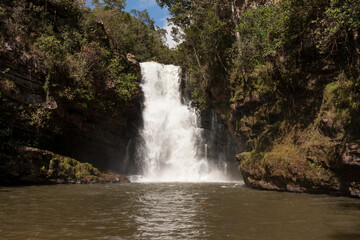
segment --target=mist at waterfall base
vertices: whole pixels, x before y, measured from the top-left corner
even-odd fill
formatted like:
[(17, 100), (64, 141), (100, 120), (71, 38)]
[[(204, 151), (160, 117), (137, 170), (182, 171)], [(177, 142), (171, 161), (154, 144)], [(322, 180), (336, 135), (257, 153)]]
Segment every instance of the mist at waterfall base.
[[(139, 133), (139, 138), (136, 149), (136, 160), (139, 167), (139, 175), (135, 176), (130, 176), (130, 181), (141, 182), (222, 182), (239, 180), (239, 175), (236, 180), (232, 174), (229, 174), (229, 168), (236, 169), (235, 160), (235, 155), (236, 149), (235, 144), (223, 144), (232, 140), (228, 136), (224, 136), (217, 131), (219, 123), (216, 121), (216, 117), (212, 117), (208, 127), (203, 127), (201, 123), (208, 122), (199, 117), (194, 108), (190, 107), (189, 101), (184, 100), (180, 90), (181, 74), (181, 68), (173, 65), (164, 65), (153, 62), (141, 63), (142, 82), (141, 86), (144, 93), (144, 103), (142, 116), (143, 126)], [(222, 139), (222, 146), (215, 147), (217, 139)], [(228, 159), (226, 151), (232, 155), (232, 159)], [(209, 154), (216, 149), (216, 154)], [(210, 136), (215, 134), (219, 134), (219, 136)]]

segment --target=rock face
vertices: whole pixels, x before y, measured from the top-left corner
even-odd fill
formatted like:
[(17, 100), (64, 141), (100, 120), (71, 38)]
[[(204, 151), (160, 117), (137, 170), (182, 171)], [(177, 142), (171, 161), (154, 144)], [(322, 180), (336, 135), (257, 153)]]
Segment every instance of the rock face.
[[(236, 179), (240, 179), (239, 173), (237, 170), (237, 164), (235, 156), (238, 151), (240, 150), (234, 139), (229, 132), (222, 116), (217, 112), (215, 108), (209, 108), (198, 112), (199, 119), (198, 126), (202, 129), (201, 140), (197, 142), (198, 155), (217, 165), (221, 165), (226, 164), (227, 173)], [(182, 71), (182, 79), (180, 87), (182, 91), (182, 99), (183, 103), (194, 108), (197, 104), (190, 94), (193, 89), (190, 83), (187, 71)]]
[[(239, 167), (247, 186), (259, 189), (296, 192), (323, 193), (355, 197), (359, 197), (360, 183), (359, 154), (360, 124), (359, 92), (358, 85), (359, 73), (355, 59), (359, 59), (357, 54), (351, 55), (350, 52), (355, 52), (358, 40), (356, 32), (354, 42), (344, 42), (338, 45), (345, 49), (349, 48), (349, 58), (329, 50), (326, 54), (319, 49), (319, 35), (314, 34), (320, 29), (313, 23), (319, 21), (320, 11), (330, 11), (326, 4), (313, 5), (312, 13), (303, 18), (295, 9), (308, 9), (306, 3), (299, 3), (298, 7), (292, 4), (286, 7), (276, 3), (281, 1), (263, 1), (250, 0), (248, 1), (230, 1), (234, 24), (241, 32), (234, 32), (238, 45), (239, 58), (234, 60), (232, 64), (226, 64), (221, 68), (222, 63), (210, 60), (208, 70), (210, 77), (204, 76), (204, 81), (192, 79), (199, 89), (206, 88), (198, 99), (200, 108), (205, 103), (216, 110), (227, 125), (229, 131), (237, 143), (239, 152), (237, 156)], [(264, 10), (271, 12), (276, 9), (293, 20), (294, 26), (286, 21), (284, 32), (290, 36), (283, 39), (285, 43), (279, 48), (272, 43), (266, 46), (274, 47), (274, 53), (269, 54), (261, 47), (256, 50), (258, 44), (262, 44), (264, 40), (254, 41), (256, 33), (260, 35), (263, 30), (271, 35), (273, 27), (277, 28), (279, 24), (270, 25), (268, 20), (263, 22), (264, 28), (258, 25), (251, 30), (253, 23), (264, 18)], [(299, 20), (301, 27), (293, 33)], [(239, 17), (244, 11), (249, 11), (243, 18)], [(267, 57), (254, 57), (256, 53)], [(294, 14), (286, 15), (288, 10)], [(264, 7), (256, 9), (260, 4)], [(236, 22), (236, 17), (242, 22)], [(271, 2), (275, 5), (267, 5)]]
[(2, 167), (6, 166), (6, 170), (1, 175), (0, 180), (0, 184), (10, 185), (25, 184), (57, 184), (61, 183), (82, 184), (107, 183), (113, 183), (130, 182), (127, 178), (121, 175), (101, 173), (99, 170), (88, 163), (81, 163), (71, 158), (62, 156), (48, 151), (30, 147), (21, 146), (16, 149), (18, 154), (14, 160), (14, 156), (2, 154), (0, 163)]
[(262, 101), (257, 96), (240, 100), (232, 106), (232, 111), (228, 120), (229, 125), (234, 129), (232, 132), (236, 138), (238, 143), (245, 146), (245, 151), (237, 155), (240, 170), (247, 186), (258, 189), (310, 193), (323, 193), (355, 197), (360, 197), (360, 160), (359, 127), (355, 119), (343, 112), (338, 112), (332, 101), (327, 101), (335, 92), (334, 83), (330, 83), (323, 88), (323, 93), (315, 96), (322, 96), (323, 100), (319, 101), (315, 98), (309, 98), (306, 104), (302, 103), (298, 107), (309, 114), (299, 118), (286, 118), (283, 112), (270, 109), (265, 101), (273, 101), (265, 96)]
[[(16, 59), (11, 57), (11, 52), (0, 52), (0, 64), (2, 69), (7, 69), (4, 78), (0, 81), (0, 85), (3, 101), (1, 105), (1, 111), (6, 114), (7, 119), (3, 119), (3, 122), (13, 120), (13, 124), (10, 130), (13, 138), (26, 141), (35, 141), (39, 147), (67, 156), (73, 157), (81, 161), (90, 162), (102, 170), (119, 170), (121, 159), (125, 157), (127, 144), (136, 129), (139, 119), (141, 100), (141, 95), (134, 96), (130, 103), (124, 108), (115, 105), (114, 112), (105, 112), (97, 106), (83, 106), (79, 104), (53, 99), (48, 99), (42, 87), (45, 75), (40, 72), (31, 73), (28, 69), (32, 68), (33, 63), (22, 62), (16, 65)], [(138, 65), (129, 65), (140, 75)], [(100, 101), (113, 101), (110, 99), (96, 99)], [(114, 100), (112, 104), (121, 104)], [(25, 112), (20, 114), (19, 110)]]
[[(122, 172), (121, 163), (126, 157), (127, 152), (132, 150), (127, 145), (136, 131), (140, 118), (140, 111), (142, 95), (139, 85), (140, 81), (140, 68), (131, 55), (128, 61), (126, 55), (112, 50), (103, 26), (95, 22), (90, 22), (93, 34), (98, 37), (78, 44), (79, 39), (68, 38), (71, 50), (64, 48), (57, 48), (66, 44), (59, 40), (70, 32), (86, 40), (79, 18), (81, 14), (79, 8), (55, 1), (44, 2), (38, 1), (25, 1), (21, 3), (6, 0), (1, 2), (0, 8), (7, 13), (0, 20), (1, 29), (0, 64), (0, 152), (4, 157), (0, 167), (0, 176), (9, 176), (10, 181), (19, 181), (25, 178), (20, 167), (17, 172), (11, 167), (22, 162), (16, 156), (23, 156), (19, 146), (31, 147), (75, 159), (83, 163), (89, 163), (102, 171)], [(37, 21), (37, 15), (33, 15), (32, 7), (42, 9), (48, 18), (45, 22), (50, 24), (52, 29), (50, 35), (40, 32), (30, 24), (26, 25), (26, 21)], [(32, 162), (38, 163), (37, 156), (26, 153)], [(12, 18), (20, 13), (24, 15), (24, 19), (5, 20)], [(33, 34), (31, 41), (24, 36)], [(17, 27), (11, 26), (12, 20), (16, 22)], [(8, 181), (2, 177), (2, 182)], [(55, 47), (59, 53), (54, 52)], [(22, 31), (17, 32), (21, 27)]]

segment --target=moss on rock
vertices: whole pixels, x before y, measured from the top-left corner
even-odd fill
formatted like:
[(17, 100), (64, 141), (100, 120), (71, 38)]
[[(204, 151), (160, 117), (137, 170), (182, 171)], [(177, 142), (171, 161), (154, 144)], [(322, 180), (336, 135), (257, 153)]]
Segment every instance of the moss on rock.
[[(82, 163), (72, 158), (56, 154), (49, 151), (39, 149), (31, 147), (23, 147), (16, 149), (17, 155), (4, 155), (2, 159), (3, 163), (0, 164), (2, 167), (0, 170), (1, 173), (0, 184), (6, 185), (21, 184), (38, 184), (61, 183), (106, 183), (129, 182), (127, 178), (122, 175), (102, 173), (99, 170), (88, 163)], [(4, 164), (5, 160), (9, 164)]]
[[(360, 170), (360, 163), (356, 160), (360, 155), (360, 147), (355, 133), (351, 131), (353, 121), (352, 116), (357, 116), (350, 107), (351, 98), (342, 92), (347, 90), (338, 79), (337, 81), (327, 84), (324, 88), (321, 105), (317, 114), (307, 127), (302, 128), (298, 121), (290, 119), (284, 119), (271, 126), (266, 125), (256, 139), (253, 152), (245, 152), (238, 155), (239, 167), (248, 186), (261, 189), (287, 191), (317, 193), (327, 193), (339, 195), (346, 195), (360, 198), (359, 178)], [(249, 132), (256, 127), (248, 125)], [(297, 123), (291, 126), (290, 122)]]

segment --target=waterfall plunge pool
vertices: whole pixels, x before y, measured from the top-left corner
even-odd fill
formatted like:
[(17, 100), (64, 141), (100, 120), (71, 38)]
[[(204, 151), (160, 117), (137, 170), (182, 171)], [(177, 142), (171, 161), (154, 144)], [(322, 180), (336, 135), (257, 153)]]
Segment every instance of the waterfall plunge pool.
[(194, 110), (181, 102), (180, 85), (180, 68), (172, 65), (168, 66), (155, 63), (141, 63), (143, 81), (142, 86), (145, 98), (143, 115), (144, 127), (141, 132), (142, 143), (137, 148), (137, 153), (143, 182), (123, 184), (33, 186), (23, 187), (0, 187), (0, 239), (12, 240), (19, 239), (107, 239), (116, 240), (149, 239), (180, 240), (193, 239), (289, 240), (360, 239), (360, 202), (354, 199), (329, 197), (324, 195), (310, 195), (257, 191), (246, 188), (239, 182), (228, 182), (227, 163), (226, 154), (231, 148), (225, 148), (229, 144), (221, 141), (221, 148), (216, 148), (216, 156), (212, 157), (208, 153), (208, 144), (215, 147), (221, 131), (214, 131), (215, 121), (211, 122), (207, 137), (199, 126), (199, 120)]
[(258, 191), (249, 189), (238, 183), (132, 183), (128, 184), (35, 186), (21, 187), (0, 187), (0, 239), (137, 239), (228, 239), (257, 240), (266, 239), (273, 240), (348, 239), (355, 240), (360, 238), (360, 202), (355, 199), (330, 197), (325, 195), (313, 195)]

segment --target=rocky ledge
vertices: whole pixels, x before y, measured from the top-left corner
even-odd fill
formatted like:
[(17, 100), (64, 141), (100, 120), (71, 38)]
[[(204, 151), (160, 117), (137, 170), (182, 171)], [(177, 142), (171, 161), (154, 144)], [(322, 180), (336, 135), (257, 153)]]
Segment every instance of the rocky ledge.
[(270, 152), (263, 154), (254, 152), (238, 154), (237, 159), (240, 163), (239, 167), (243, 176), (245, 184), (252, 188), (264, 190), (268, 190), (285, 191), (303, 193), (323, 193), (338, 196), (338, 195), (360, 198), (360, 183), (359, 179), (360, 173), (360, 163), (359, 159), (360, 147), (359, 143), (326, 145), (323, 143), (317, 145), (308, 146), (307, 152), (302, 146), (279, 144)]
[(17, 153), (15, 162), (14, 159), (15, 154), (7, 155), (3, 154), (0, 158), (1, 166), (7, 166), (0, 169), (0, 185), (7, 185), (40, 184), (84, 184), (107, 183), (126, 183), (130, 182), (127, 177), (118, 174), (108, 173), (101, 173), (99, 170), (88, 163), (82, 163), (72, 158), (59, 155), (49, 151), (31, 147), (21, 146), (15, 150)]
[(231, 106), (232, 111), (227, 120), (230, 131), (236, 139), (242, 151), (237, 156), (241, 173), (247, 186), (256, 189), (322, 194), (360, 198), (360, 119), (358, 110), (345, 109), (337, 104), (339, 93), (342, 83), (338, 81), (327, 83), (322, 81), (320, 75), (318, 88), (306, 98), (300, 98), (291, 106), (289, 115), (270, 106), (276, 105), (276, 98), (267, 95), (261, 96), (254, 93), (251, 97), (240, 99)]

